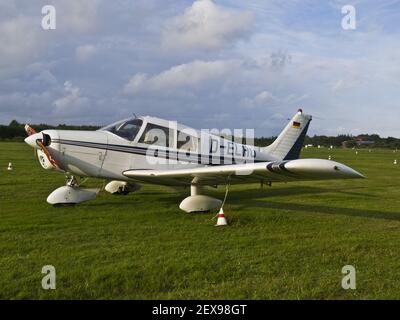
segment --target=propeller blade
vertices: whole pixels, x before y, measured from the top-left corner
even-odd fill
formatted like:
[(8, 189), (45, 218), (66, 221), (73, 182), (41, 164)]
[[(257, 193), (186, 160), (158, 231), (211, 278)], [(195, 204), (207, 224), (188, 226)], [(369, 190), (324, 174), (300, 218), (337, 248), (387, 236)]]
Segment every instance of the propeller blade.
[(26, 133), (27, 133), (28, 136), (35, 134), (36, 132), (33, 128), (28, 125), (30, 124), (26, 124), (24, 128)]
[(46, 156), (49, 161), (54, 167), (59, 168), (59, 164), (58, 163), (51, 155), (49, 151), (40, 139), (39, 138), (36, 142), (38, 146), (39, 146), (41, 150)]
[(26, 124), (24, 128), (28, 136), (25, 140), (25, 142), (32, 146), (33, 148), (35, 143), (45, 155), (49, 161), (55, 168), (59, 168), (59, 163), (54, 159), (44, 143), (42, 142), (47, 141), (48, 143), (49, 137), (47, 137), (47, 140), (45, 135), (42, 131), (42, 139), (36, 139), (34, 142), (35, 137), (29, 137), (31, 136), (35, 134), (37, 134), (35, 130), (27, 124)]

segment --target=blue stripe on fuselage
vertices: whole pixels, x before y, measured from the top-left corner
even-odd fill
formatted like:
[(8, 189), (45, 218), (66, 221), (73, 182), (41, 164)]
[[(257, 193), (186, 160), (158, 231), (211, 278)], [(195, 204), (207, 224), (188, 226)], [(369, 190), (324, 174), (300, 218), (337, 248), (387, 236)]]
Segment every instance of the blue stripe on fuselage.
[[(166, 150), (154, 148), (147, 148), (135, 146), (117, 145), (101, 143), (80, 141), (59, 139), (54, 139), (53, 142), (67, 145), (71, 145), (113, 151), (133, 154), (154, 156), (156, 155), (149, 154), (149, 149), (154, 152), (157, 152), (157, 157), (161, 157), (167, 159), (171, 159), (179, 161), (187, 161), (200, 164), (221, 165), (225, 164), (225, 161), (229, 160), (231, 163), (228, 164), (235, 164), (235, 157), (231, 156), (226, 157), (219, 155), (204, 155), (196, 153), (197, 154), (190, 153), (189, 155), (184, 151), (180, 151)], [(251, 162), (248, 160), (252, 160), (254, 162), (265, 162), (269, 160), (243, 159), (236, 159), (238, 160), (247, 160), (242, 163)]]

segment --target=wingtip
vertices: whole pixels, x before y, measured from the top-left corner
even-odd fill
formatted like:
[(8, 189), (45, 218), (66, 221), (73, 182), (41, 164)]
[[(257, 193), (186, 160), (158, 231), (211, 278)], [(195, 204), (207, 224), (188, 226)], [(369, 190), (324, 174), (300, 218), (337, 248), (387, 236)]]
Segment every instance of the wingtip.
[(366, 179), (366, 176), (365, 176), (359, 172), (355, 170), (350, 168), (351, 170), (351, 174), (350, 174), (352, 178), (365, 179)]

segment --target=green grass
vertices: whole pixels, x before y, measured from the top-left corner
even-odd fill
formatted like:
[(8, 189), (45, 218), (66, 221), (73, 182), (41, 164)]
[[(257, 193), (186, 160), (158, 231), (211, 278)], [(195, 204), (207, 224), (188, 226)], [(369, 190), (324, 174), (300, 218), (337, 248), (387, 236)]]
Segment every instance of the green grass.
[[(230, 225), (222, 228), (214, 228), (214, 213), (194, 215), (184, 213), (177, 207), (186, 194), (173, 189), (156, 186), (145, 186), (139, 191), (124, 197), (101, 193), (96, 200), (68, 208), (54, 208), (46, 203), (46, 197), (54, 189), (64, 184), (64, 175), (42, 169), (34, 159), (32, 149), (22, 143), (0, 143), (0, 299), (268, 299), (349, 299), (400, 298), (399, 263), (400, 229), (400, 165), (393, 165), (393, 160), (400, 155), (390, 150), (360, 150), (357, 156), (354, 150), (305, 149), (301, 156), (327, 158), (330, 153), (334, 160), (347, 164), (366, 175), (369, 179), (359, 180), (287, 183), (261, 188), (257, 185), (232, 186), (225, 209)], [(46, 291), (41, 288), (41, 267), (48, 264), (54, 265), (57, 272), (57, 289)], [(346, 264), (355, 265), (357, 272), (357, 290), (345, 290), (341, 288), (341, 269)], [(209, 190), (209, 194), (222, 198), (225, 191), (222, 187), (215, 191)], [(6, 170), (9, 161), (13, 162), (15, 170), (10, 173)], [(95, 183), (100, 186), (101, 182), (92, 180), (90, 184)]]

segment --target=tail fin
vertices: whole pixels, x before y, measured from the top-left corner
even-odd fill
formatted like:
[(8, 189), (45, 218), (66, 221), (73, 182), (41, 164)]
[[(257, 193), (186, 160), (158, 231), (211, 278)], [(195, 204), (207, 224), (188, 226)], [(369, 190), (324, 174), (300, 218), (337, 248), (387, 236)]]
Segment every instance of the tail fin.
[(272, 144), (262, 149), (263, 152), (267, 153), (275, 158), (279, 160), (291, 160), (299, 158), (301, 149), (312, 117), (309, 115), (303, 114), (303, 112), (300, 108), (299, 110)]

